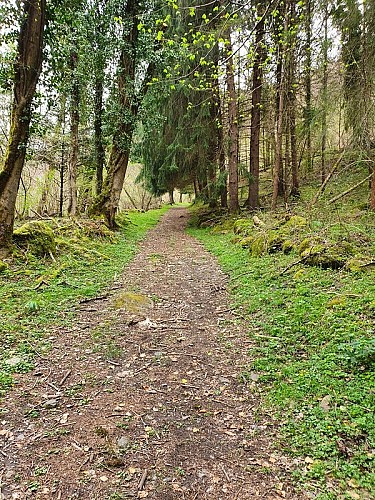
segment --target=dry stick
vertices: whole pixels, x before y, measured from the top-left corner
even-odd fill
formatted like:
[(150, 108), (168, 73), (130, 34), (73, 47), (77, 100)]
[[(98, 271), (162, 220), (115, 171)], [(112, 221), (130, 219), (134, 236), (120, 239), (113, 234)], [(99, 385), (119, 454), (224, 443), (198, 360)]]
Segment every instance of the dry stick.
[(143, 474), (140, 481), (138, 485), (138, 491), (142, 490), (144, 486), (144, 484), (146, 480), (148, 472), (147, 469), (143, 472)]
[(350, 193), (358, 187), (360, 186), (369, 180), (373, 175), (373, 173), (372, 173), (364, 179), (353, 186), (344, 192), (336, 196), (328, 201), (328, 204), (332, 204), (333, 203)]
[(52, 388), (57, 392), (60, 392), (60, 389), (53, 384), (54, 383), (48, 382), (47, 381), (47, 385), (48, 385)]
[(59, 384), (61, 387), (70, 375), (72, 371), (73, 370), (68, 370), (67, 372), (61, 380)]
[(310, 255), (309, 255), (302, 258), (297, 261), (294, 262), (285, 268), (280, 274), (280, 276), (284, 274), (293, 267), (301, 263), (305, 262)]
[(340, 164), (343, 157), (346, 151), (344, 150), (343, 150), (340, 156), (334, 165), (324, 181), (315, 195), (310, 204), (310, 208), (315, 205), (315, 204), (320, 196), (323, 192), (330, 179)]
[(79, 301), (79, 304), (83, 304), (88, 303), (93, 301), (102, 300), (108, 298), (108, 295), (110, 294), (104, 294), (106, 295), (98, 296), (90, 298), (83, 299)]
[(135, 375), (146, 369), (153, 364), (152, 363), (151, 361), (150, 363), (148, 363), (141, 368), (134, 372), (133, 371), (133, 375)]

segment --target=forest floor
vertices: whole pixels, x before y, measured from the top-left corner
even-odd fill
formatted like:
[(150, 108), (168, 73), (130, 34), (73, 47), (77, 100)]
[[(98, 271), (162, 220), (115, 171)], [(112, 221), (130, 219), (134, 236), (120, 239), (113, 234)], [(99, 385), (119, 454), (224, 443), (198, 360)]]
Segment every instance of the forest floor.
[(167, 212), (156, 227), (150, 231), (122, 276), (108, 286), (107, 292), (101, 296), (81, 302), (71, 327), (62, 327), (50, 332), (51, 351), (38, 355), (33, 372), (15, 375), (17, 381), (4, 400), (6, 412), (1, 415), (0, 437), (3, 442), (0, 457), (1, 499), (121, 499), (125, 498), (176, 499), (304, 499), (306, 495), (293, 489), (290, 476), (297, 463), (277, 450), (278, 424), (272, 417), (260, 417), (256, 411), (261, 403), (262, 395), (257, 386), (258, 374), (252, 373), (248, 381), (241, 380), (240, 373), (245, 366), (253, 341), (246, 336), (246, 324), (231, 308), (230, 299), (226, 290), (227, 278), (216, 261), (198, 241), (185, 233), (188, 216), (186, 209), (176, 208)]

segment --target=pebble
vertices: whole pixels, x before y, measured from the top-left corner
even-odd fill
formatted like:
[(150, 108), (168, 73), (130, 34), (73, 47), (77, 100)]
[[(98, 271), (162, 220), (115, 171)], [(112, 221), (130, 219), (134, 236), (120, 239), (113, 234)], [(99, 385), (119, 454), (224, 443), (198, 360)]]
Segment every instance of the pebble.
[(55, 399), (52, 399), (48, 400), (43, 403), (43, 407), (47, 409), (52, 409), (57, 407), (58, 403), (59, 402)]
[(121, 436), (117, 441), (117, 446), (120, 448), (127, 448), (127, 447), (129, 444), (129, 439), (125, 436)]

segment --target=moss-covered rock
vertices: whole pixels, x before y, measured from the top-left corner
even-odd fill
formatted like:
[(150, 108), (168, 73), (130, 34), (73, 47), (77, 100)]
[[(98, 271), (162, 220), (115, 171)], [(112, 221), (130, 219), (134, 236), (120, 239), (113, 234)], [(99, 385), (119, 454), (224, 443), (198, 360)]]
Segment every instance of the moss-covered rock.
[(261, 234), (258, 236), (254, 237), (253, 241), (251, 245), (251, 254), (254, 256), (258, 257), (268, 252), (268, 243), (267, 239), (266, 234)]
[(294, 242), (292, 240), (288, 239), (286, 241), (285, 239), (282, 245), (282, 250), (284, 254), (288, 254), (290, 253), (294, 250), (296, 246)]
[(244, 238), (242, 238), (237, 242), (244, 248), (251, 248), (251, 246), (254, 241), (254, 236), (248, 236)]
[(235, 234), (248, 235), (253, 231), (254, 227), (253, 221), (250, 219), (241, 218), (243, 219), (238, 219), (234, 222), (233, 229), (233, 230)]
[(124, 291), (117, 295), (115, 299), (113, 304), (115, 309), (124, 309), (132, 313), (139, 313), (144, 311), (153, 307), (153, 302), (150, 298), (145, 295), (127, 291)]
[(13, 242), (19, 247), (30, 251), (33, 255), (41, 257), (55, 253), (56, 249), (56, 244), (53, 231), (49, 225), (42, 221), (33, 221), (25, 224), (15, 230), (13, 234)]
[(298, 253), (302, 256), (306, 250), (310, 249), (313, 245), (315, 243), (309, 238), (305, 238), (299, 243), (298, 248)]
[(275, 253), (281, 251), (285, 240), (285, 236), (281, 233), (275, 230), (272, 230), (267, 233), (267, 249), (268, 253)]
[(296, 215), (294, 215), (289, 218), (284, 225), (285, 227), (290, 228), (302, 228), (307, 227), (308, 223), (306, 218)]
[(339, 253), (335, 247), (325, 246), (321, 244), (316, 244), (302, 252), (301, 256), (304, 260), (304, 263), (311, 266), (315, 266), (320, 267), (324, 269), (338, 269), (343, 268), (345, 264), (347, 259), (344, 255)]

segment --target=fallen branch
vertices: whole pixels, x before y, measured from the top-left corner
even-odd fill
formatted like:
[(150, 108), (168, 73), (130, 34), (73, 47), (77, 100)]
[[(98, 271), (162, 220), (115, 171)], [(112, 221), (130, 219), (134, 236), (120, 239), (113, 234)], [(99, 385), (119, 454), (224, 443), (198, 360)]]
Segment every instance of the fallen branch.
[(110, 294), (104, 294), (106, 295), (98, 296), (90, 298), (83, 299), (79, 301), (79, 304), (83, 304), (88, 303), (93, 301), (102, 300), (108, 298), (108, 295)]
[(293, 267), (301, 263), (305, 262), (310, 255), (309, 255), (302, 258), (297, 261), (294, 262), (285, 268), (280, 274), (280, 276), (284, 274)]
[(353, 191), (358, 187), (360, 186), (369, 180), (373, 175), (373, 173), (372, 173), (369, 175), (364, 179), (353, 186), (342, 193), (341, 193), (328, 201), (328, 204), (332, 204)]
[(346, 151), (347, 150), (343, 150), (340, 156), (334, 165), (317, 192), (312, 200), (310, 204), (310, 208), (315, 205), (315, 204), (320, 196), (324, 191), (326, 186), (334, 173), (336, 171), (342, 160)]

